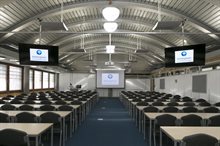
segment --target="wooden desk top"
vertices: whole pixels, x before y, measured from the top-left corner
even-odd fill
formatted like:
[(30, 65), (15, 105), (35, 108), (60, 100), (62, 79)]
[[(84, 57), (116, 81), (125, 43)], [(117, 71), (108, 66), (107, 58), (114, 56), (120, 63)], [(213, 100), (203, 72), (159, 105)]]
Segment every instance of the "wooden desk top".
[(144, 113), (146, 117), (147, 116), (150, 120), (153, 120), (158, 116), (165, 114), (169, 114), (174, 116), (178, 119), (179, 119), (184, 116), (188, 115), (193, 114), (197, 115), (204, 119), (208, 119), (208, 118), (216, 115), (220, 115), (220, 113)]
[(20, 113), (24, 112), (28, 112), (33, 114), (39, 117), (40, 115), (47, 112), (51, 112), (55, 113), (59, 115), (63, 118), (64, 118), (70, 114), (71, 114), (71, 111), (6, 111), (0, 110), (1, 113), (4, 113), (9, 115), (9, 116), (13, 117)]
[(0, 130), (7, 129), (14, 129), (26, 132), (29, 136), (35, 136), (39, 135), (49, 128), (54, 124), (51, 123), (0, 123)]
[[(202, 110), (208, 107), (212, 107), (210, 106), (193, 106), (196, 108), (201, 111)], [(153, 106), (155, 107), (159, 109), (159, 110), (163, 110), (165, 108), (170, 106)], [(144, 108), (149, 107), (147, 106), (136, 106), (137, 109), (142, 111)], [(179, 109), (180, 110), (181, 110), (186, 107), (190, 107), (188, 106), (173, 106)], [(220, 109), (220, 107), (214, 106), (215, 107), (219, 109)]]
[(188, 127), (182, 126), (162, 126), (160, 127), (163, 132), (173, 140), (176, 141), (180, 141), (186, 136), (192, 135), (195, 134), (202, 133), (210, 135), (217, 138), (219, 141), (220, 139), (220, 127), (204, 127), (198, 126), (196, 127), (192, 126)]

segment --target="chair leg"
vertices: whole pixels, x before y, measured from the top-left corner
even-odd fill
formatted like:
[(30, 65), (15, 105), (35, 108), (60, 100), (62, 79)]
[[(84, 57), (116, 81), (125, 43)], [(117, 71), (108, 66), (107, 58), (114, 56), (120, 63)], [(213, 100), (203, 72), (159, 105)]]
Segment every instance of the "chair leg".
[[(62, 146), (62, 133), (63, 135), (62, 131), (61, 129), (60, 134), (59, 146)], [(64, 141), (66, 140), (64, 139), (63, 139)]]

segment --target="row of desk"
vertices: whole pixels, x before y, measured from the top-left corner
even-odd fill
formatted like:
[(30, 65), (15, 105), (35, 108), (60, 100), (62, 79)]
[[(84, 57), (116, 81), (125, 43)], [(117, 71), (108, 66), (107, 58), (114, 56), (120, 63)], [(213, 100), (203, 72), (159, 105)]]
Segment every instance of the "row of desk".
[[(136, 122), (136, 127), (137, 125), (141, 133), (142, 131), (145, 139), (146, 137), (146, 120), (149, 119), (149, 133), (148, 137), (149, 145), (152, 146), (152, 128), (153, 122), (156, 118), (157, 116), (165, 114), (169, 114), (174, 116), (178, 119), (181, 119), (181, 117), (191, 114), (194, 114), (200, 116), (204, 121), (208, 119), (213, 116), (220, 115), (220, 113), (145, 113), (144, 114), (143, 109), (148, 106), (136, 106), (137, 102), (133, 102), (124, 95), (121, 95), (121, 100), (128, 109), (130, 114)], [(215, 137), (219, 140), (220, 140), (220, 134), (218, 130), (220, 130), (220, 127), (189, 127), (173, 126), (169, 127), (163, 126), (161, 126), (160, 135), (160, 146), (162, 146), (162, 133), (166, 134), (169, 137), (174, 141), (174, 145), (177, 146), (178, 142), (179, 144), (183, 138), (183, 137), (194, 134), (203, 133), (208, 134)], [(207, 107), (195, 106), (200, 110), (201, 110)], [(161, 110), (166, 106), (159, 106), (157, 107), (160, 111)], [(177, 106), (177, 108), (181, 109), (185, 107), (183, 106)], [(142, 115), (144, 116), (142, 118), (141, 114)], [(136, 115), (140, 114), (139, 115), (139, 116)]]
[[(73, 111), (49, 111), (58, 114), (62, 119), (62, 129), (63, 133), (62, 140), (62, 146), (65, 146), (66, 136), (66, 130), (65, 126), (66, 122), (66, 119), (69, 115), (70, 119), (70, 136), (72, 136), (72, 132), (74, 132), (74, 131), (83, 120), (85, 120), (86, 115), (90, 112), (91, 109), (98, 100), (97, 95), (92, 95), (87, 101), (83, 101), (83, 105), (68, 105), (72, 107), (73, 107)], [(20, 130), (26, 132), (29, 137), (35, 137), (35, 146), (39, 146), (39, 138), (42, 134), (43, 133), (49, 129), (51, 130), (51, 146), (53, 146), (53, 124), (51, 123), (4, 123), (0, 123), (0, 130), (7, 129), (7, 128)], [(6, 111), (0, 110), (1, 114), (2, 113), (8, 114), (11, 119), (14, 119), (16, 115), (22, 112), (28, 112), (40, 117), (41, 114), (48, 112), (48, 111), (19, 111), (21, 110)], [(38, 109), (43, 105), (39, 104), (30, 104), (32, 105), (29, 105), (34, 107), (34, 109)], [(25, 104), (12, 104), (17, 108)], [(57, 110), (60, 105), (51, 105), (54, 106)], [(78, 115), (77, 113), (79, 113), (79, 117)]]

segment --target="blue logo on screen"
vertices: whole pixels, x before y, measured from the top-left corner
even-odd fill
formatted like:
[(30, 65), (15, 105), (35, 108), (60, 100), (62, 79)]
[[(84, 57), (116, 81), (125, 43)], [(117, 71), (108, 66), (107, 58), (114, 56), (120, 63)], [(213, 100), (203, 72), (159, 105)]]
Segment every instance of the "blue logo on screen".
[(42, 52), (41, 50), (37, 50), (36, 52), (39, 56), (40, 54), (41, 56)]
[(186, 56), (188, 54), (186, 53), (188, 52), (185, 51), (181, 52), (182, 57), (183, 56)]
[(113, 75), (112, 74), (108, 74), (108, 78), (111, 79), (113, 78)]

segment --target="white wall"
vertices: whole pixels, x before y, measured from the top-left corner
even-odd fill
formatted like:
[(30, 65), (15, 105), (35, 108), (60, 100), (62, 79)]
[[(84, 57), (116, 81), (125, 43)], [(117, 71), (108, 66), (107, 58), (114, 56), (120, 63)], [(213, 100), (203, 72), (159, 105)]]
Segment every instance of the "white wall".
[(73, 86), (78, 85), (78, 84), (82, 85), (82, 90), (92, 90), (96, 89), (96, 76), (95, 74), (73, 73), (75, 74), (71, 73), (61, 73), (59, 77), (59, 89), (60, 91), (64, 91), (69, 90), (69, 85), (71, 82)]
[[(211, 71), (204, 72), (189, 74), (172, 76), (166, 77), (156, 78), (155, 81), (155, 91), (164, 92), (174, 94), (178, 94), (184, 96), (189, 96), (195, 98), (193, 99), (203, 98), (211, 102), (212, 103), (219, 102), (220, 100), (220, 70), (215, 70)], [(203, 75), (201, 74), (206, 74), (207, 76), (207, 93), (198, 93), (192, 92), (192, 76), (195, 75)], [(163, 78), (165, 79), (165, 89), (160, 89), (160, 79)]]
[[(92, 90), (96, 89), (96, 74), (76, 73), (61, 73), (59, 76), (59, 90), (61, 91), (65, 91), (70, 89), (68, 87), (70, 82), (71, 84), (72, 82), (73, 86), (80, 84), (82, 85), (82, 89), (87, 90)], [(138, 79), (125, 79), (125, 89), (113, 89), (112, 92), (112, 96), (115, 97), (119, 97), (119, 93), (123, 90), (127, 90), (131, 91), (138, 90), (142, 91), (145, 90), (150, 90), (150, 79), (140, 79), (136, 78)], [(97, 89), (98, 92), (100, 97), (108, 97), (109, 91), (108, 93), (108, 89)]]

